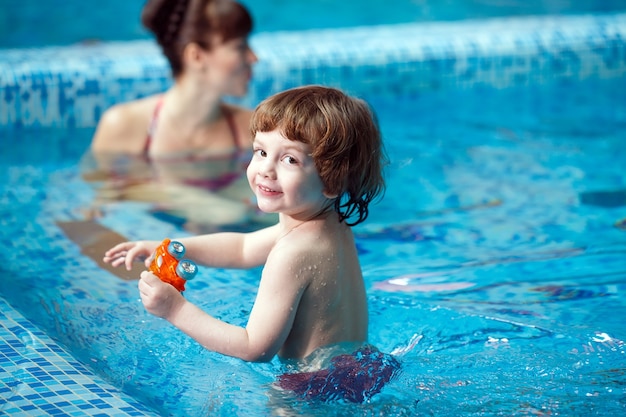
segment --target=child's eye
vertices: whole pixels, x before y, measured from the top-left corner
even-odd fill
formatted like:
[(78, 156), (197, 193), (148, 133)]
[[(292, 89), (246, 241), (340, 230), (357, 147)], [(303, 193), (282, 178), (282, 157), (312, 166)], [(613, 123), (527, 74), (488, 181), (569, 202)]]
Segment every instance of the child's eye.
[(283, 160), (288, 164), (290, 165), (294, 165), (298, 163), (298, 160), (295, 158), (291, 156), (285, 156)]
[(254, 152), (257, 155), (261, 157), (265, 157), (267, 156), (266, 152), (262, 149), (255, 149)]

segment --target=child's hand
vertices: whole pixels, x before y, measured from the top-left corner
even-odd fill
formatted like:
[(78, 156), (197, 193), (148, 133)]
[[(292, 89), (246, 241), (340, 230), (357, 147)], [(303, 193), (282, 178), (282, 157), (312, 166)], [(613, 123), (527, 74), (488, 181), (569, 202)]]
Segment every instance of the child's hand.
[(185, 300), (178, 290), (171, 285), (163, 282), (155, 275), (149, 271), (143, 271), (138, 286), (142, 302), (147, 311), (155, 316), (167, 319), (171, 313), (179, 308)]
[(109, 263), (113, 266), (116, 267), (124, 264), (129, 272), (132, 268), (132, 263), (136, 260), (143, 260), (146, 267), (149, 267), (152, 255), (160, 243), (159, 241), (138, 241), (134, 242), (124, 242), (117, 245), (105, 252), (103, 260), (105, 263)]

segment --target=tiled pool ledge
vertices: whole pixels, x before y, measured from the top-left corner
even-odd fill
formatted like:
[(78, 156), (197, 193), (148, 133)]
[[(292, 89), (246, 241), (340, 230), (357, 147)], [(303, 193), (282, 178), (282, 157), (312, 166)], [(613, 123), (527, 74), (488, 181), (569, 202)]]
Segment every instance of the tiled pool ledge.
[[(549, 16), (401, 25), (256, 34), (251, 41), (259, 58), (250, 92), (242, 103), (253, 107), (260, 99), (280, 90), (302, 84), (319, 83), (337, 86), (362, 96), (385, 94), (410, 95), (428, 89), (465, 87), (482, 84), (498, 87), (545, 82), (561, 78), (618, 77), (626, 75), (626, 13), (605, 15)], [(18, 50), (0, 50), (0, 127), (61, 126), (91, 127), (95, 125), (103, 110), (113, 104), (163, 90), (170, 84), (169, 69), (158, 48), (150, 41), (129, 42)]]
[(91, 372), (8, 304), (0, 297), (0, 415), (21, 416), (48, 416), (52, 415), (120, 417), (131, 416), (154, 416), (158, 415)]

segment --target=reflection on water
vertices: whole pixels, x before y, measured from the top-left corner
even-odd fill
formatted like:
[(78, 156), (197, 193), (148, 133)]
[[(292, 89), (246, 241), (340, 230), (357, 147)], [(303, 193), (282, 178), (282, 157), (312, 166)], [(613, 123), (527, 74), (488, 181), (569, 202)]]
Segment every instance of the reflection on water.
[(156, 218), (174, 224), (191, 233), (204, 233), (222, 230), (251, 230), (275, 223), (277, 219), (276, 215), (265, 214), (258, 210), (245, 173), (251, 155), (245, 151), (216, 156), (198, 158), (191, 156), (161, 160), (149, 160), (145, 158), (111, 154), (95, 154), (87, 152), (81, 162), (81, 170), (84, 180), (93, 186), (95, 197), (91, 206), (85, 209), (86, 220), (95, 219), (105, 215), (107, 204), (127, 201), (149, 203), (149, 213)]

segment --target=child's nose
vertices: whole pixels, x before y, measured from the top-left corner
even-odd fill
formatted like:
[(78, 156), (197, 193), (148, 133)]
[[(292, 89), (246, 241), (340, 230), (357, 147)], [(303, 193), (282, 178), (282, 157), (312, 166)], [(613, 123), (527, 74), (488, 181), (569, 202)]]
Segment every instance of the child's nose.
[(275, 178), (275, 167), (273, 162), (270, 158), (266, 158), (261, 164), (259, 172), (264, 177)]

